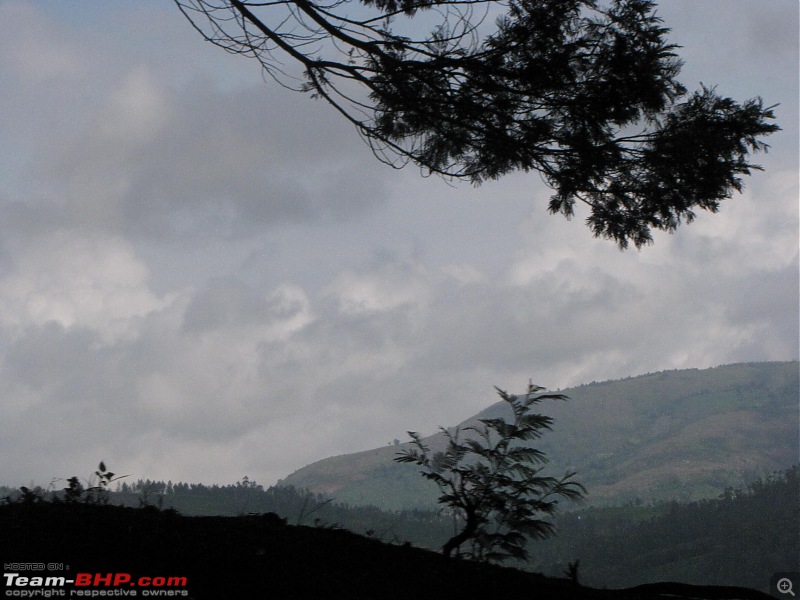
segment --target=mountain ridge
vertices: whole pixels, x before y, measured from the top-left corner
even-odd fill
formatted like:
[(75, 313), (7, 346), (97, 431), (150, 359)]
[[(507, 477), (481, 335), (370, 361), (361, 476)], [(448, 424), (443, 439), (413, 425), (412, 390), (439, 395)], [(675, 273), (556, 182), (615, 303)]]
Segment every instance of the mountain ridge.
[[(582, 385), (561, 390), (570, 400), (539, 405), (537, 410), (554, 418), (553, 430), (536, 443), (552, 459), (545, 471), (554, 475), (577, 470), (579, 480), (589, 487), (591, 502), (599, 505), (639, 498), (688, 500), (716, 496), (726, 487), (796, 463), (800, 454), (798, 443), (800, 387), (800, 362), (739, 363), (704, 369), (671, 370)], [(414, 507), (434, 506), (438, 490), (418, 475), (416, 467), (392, 462), (405, 443), (326, 458), (301, 468), (277, 483), (335, 496), (337, 500), (355, 505), (372, 504), (388, 510)], [(476, 424), (478, 419), (502, 416), (503, 402), (495, 403), (459, 424), (461, 428)], [(443, 447), (443, 435), (439, 432), (424, 439), (434, 448)]]

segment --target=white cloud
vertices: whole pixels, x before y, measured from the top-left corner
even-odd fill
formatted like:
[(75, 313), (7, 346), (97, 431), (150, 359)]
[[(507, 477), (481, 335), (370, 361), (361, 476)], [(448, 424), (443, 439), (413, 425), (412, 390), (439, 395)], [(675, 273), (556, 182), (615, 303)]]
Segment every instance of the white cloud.
[(30, 325), (42, 326), (52, 321), (65, 328), (78, 327), (98, 332), (106, 342), (134, 333), (137, 319), (164, 306), (168, 299), (157, 298), (148, 287), (148, 269), (134, 254), (129, 244), (120, 238), (100, 236), (88, 237), (75, 231), (57, 230), (26, 240), (25, 246), (15, 248), (7, 254), (8, 270), (0, 280), (0, 325), (11, 335)]
[(424, 310), (428, 294), (428, 276), (424, 268), (418, 265), (407, 267), (396, 265), (378, 272), (363, 274), (348, 271), (341, 273), (328, 288), (327, 293), (337, 304), (341, 312), (347, 315), (365, 315), (400, 310)]

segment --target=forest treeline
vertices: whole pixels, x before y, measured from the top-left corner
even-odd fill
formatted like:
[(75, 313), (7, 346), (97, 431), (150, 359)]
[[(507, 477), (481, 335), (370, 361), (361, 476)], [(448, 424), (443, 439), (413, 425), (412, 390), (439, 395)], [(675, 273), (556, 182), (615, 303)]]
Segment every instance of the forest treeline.
[[(290, 487), (273, 486), (266, 488), (245, 476), (238, 483), (226, 485), (143, 480), (133, 482), (118, 481), (108, 495), (108, 504), (130, 507), (149, 507), (161, 510), (175, 510), (185, 516), (245, 516), (255, 514), (274, 513), (285, 519), (288, 524), (345, 529), (390, 543), (412, 543), (416, 546), (437, 550), (452, 533), (453, 523), (433, 510), (411, 510), (388, 512), (374, 507), (352, 506), (321, 495)], [(7, 501), (19, 501), (21, 496), (50, 499), (64, 495), (52, 486), (47, 489), (41, 487), (21, 488), (24, 492), (0, 486), (0, 498), (5, 497)]]
[(417, 546), (436, 549), (451, 535), (452, 523), (433, 510), (412, 510), (389, 512), (368, 506), (351, 506), (328, 497), (292, 487), (265, 487), (245, 477), (237, 483), (226, 485), (206, 485), (143, 480), (130, 484), (123, 482), (112, 495), (112, 501), (129, 506), (143, 505), (176, 510), (185, 516), (237, 516), (270, 512), (277, 514), (292, 525), (342, 528), (391, 543), (413, 542)]
[(554, 575), (561, 572), (567, 561), (580, 559), (581, 582), (587, 585), (615, 588), (660, 581), (677, 581), (705, 585), (735, 585), (769, 591), (770, 576), (777, 571), (798, 571), (800, 551), (800, 469), (795, 467), (756, 480), (742, 489), (727, 488), (718, 498), (683, 503), (671, 502), (652, 504), (629, 502), (625, 506), (609, 508), (589, 508), (559, 515), (559, 536), (538, 543), (529, 567), (538, 572)]
[[(760, 478), (741, 489), (727, 488), (718, 498), (687, 503), (633, 501), (617, 507), (588, 507), (556, 515), (557, 537), (531, 543), (529, 563), (516, 566), (548, 575), (561, 576), (569, 563), (579, 560), (578, 577), (582, 584), (598, 587), (618, 588), (658, 581), (679, 581), (704, 585), (737, 585), (766, 591), (771, 573), (797, 570), (797, 558), (800, 554), (800, 466)], [(373, 507), (353, 506), (290, 487), (264, 487), (246, 477), (232, 485), (208, 485), (155, 481), (119, 482), (109, 496), (109, 504), (173, 509), (186, 516), (239, 515), (275, 513), (291, 524), (345, 529), (392, 543), (437, 549), (451, 536), (455, 526), (451, 518), (435, 511), (415, 510), (388, 512)], [(26, 489), (28, 497), (57, 498), (59, 492), (38, 488)], [(20, 501), (20, 492), (4, 487), (0, 491), (6, 502)]]

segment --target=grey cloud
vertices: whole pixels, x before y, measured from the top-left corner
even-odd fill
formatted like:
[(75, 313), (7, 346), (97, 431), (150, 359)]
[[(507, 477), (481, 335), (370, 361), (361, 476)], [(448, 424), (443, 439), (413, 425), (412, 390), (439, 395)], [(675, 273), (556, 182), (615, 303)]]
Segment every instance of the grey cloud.
[(332, 118), (327, 109), (301, 96), (291, 97), (285, 92), (264, 87), (223, 91), (201, 81), (193, 81), (181, 89), (161, 83), (156, 76), (144, 73), (135, 84), (151, 87), (153, 106), (144, 108), (154, 130), (138, 138), (126, 127), (115, 133), (97, 134), (97, 124), (78, 138), (54, 170), (56, 177), (69, 182), (67, 207), (79, 224), (97, 226), (133, 236), (198, 239), (211, 236), (227, 238), (247, 237), (290, 222), (337, 222), (380, 205), (386, 190), (378, 176), (380, 169), (352, 129)]
[(87, 375), (93, 373), (95, 365), (88, 358), (90, 348), (95, 339), (90, 330), (67, 330), (60, 324), (52, 321), (40, 326), (28, 326), (21, 337), (7, 347), (3, 369), (4, 379), (18, 383), (38, 392), (45, 391), (46, 400), (53, 400), (47, 393), (52, 386), (52, 382), (60, 382), (70, 392), (57, 396), (67, 401), (78, 401), (85, 397), (86, 390), (92, 388), (93, 381), (87, 381)]
[[(43, 10), (21, 2), (3, 7), (7, 51), (0, 67), (8, 84), (0, 100), (5, 117), (0, 123), (7, 144), (15, 149), (1, 168), (12, 200), (41, 202), (71, 226), (153, 240), (250, 237), (289, 223), (337, 223), (376, 209), (386, 195), (385, 169), (377, 163), (351, 127), (335, 116), (327, 105), (260, 81), (255, 63), (231, 60), (202, 42), (175, 10), (164, 15), (161, 7), (128, 7), (126, 17), (117, 21), (111, 10), (105, 23), (101, 12), (93, 13), (95, 31), (83, 23), (72, 28), (64, 27)], [(109, 31), (122, 23), (140, 32), (146, 46), (126, 36), (115, 36)]]
[(230, 278), (211, 281), (201, 293), (197, 294), (189, 305), (183, 319), (182, 330), (190, 333), (196, 333), (228, 326), (242, 326), (255, 325), (269, 309), (265, 300), (240, 281)]
[[(514, 176), (475, 190), (394, 172), (376, 163), (355, 133), (324, 105), (265, 85), (230, 57), (208, 50), (188, 30), (174, 35), (160, 21), (143, 49), (134, 33), (110, 5), (93, 15), (105, 24), (102, 43), (54, 20), (55, 37), (41, 39), (86, 58), (78, 72), (51, 81), (53, 97), (43, 99), (20, 73), (0, 100), (13, 109), (0, 127), (25, 149), (19, 164), (4, 164), (0, 229), (0, 457), (7, 484), (47, 483), (49, 476), (67, 476), (104, 458), (117, 471), (153, 478), (224, 483), (247, 474), (266, 484), (315, 459), (385, 443), (410, 429), (426, 432), (460, 421), (495, 401), (491, 385), (519, 390), (529, 379), (553, 388), (668, 368), (712, 366), (723, 362), (796, 358), (798, 326), (796, 120), (786, 123), (785, 143), (763, 158), (767, 173), (749, 181), (747, 194), (640, 252), (620, 253), (609, 243), (592, 239), (578, 217), (571, 223), (545, 213), (547, 194), (535, 176)], [(746, 54), (751, 42), (724, 38), (725, 24), (705, 27), (712, 10), (693, 2), (689, 17), (666, 2), (663, 10), (693, 41), (689, 58), (703, 76), (715, 77), (720, 63), (702, 63), (704, 49), (746, 44), (728, 54)], [(795, 93), (786, 60), (774, 61), (781, 74), (766, 71), (762, 57), (750, 58), (725, 77), (764, 92)], [(39, 112), (48, 128), (24, 126)], [(151, 13), (142, 7), (137, 27), (144, 27)]]

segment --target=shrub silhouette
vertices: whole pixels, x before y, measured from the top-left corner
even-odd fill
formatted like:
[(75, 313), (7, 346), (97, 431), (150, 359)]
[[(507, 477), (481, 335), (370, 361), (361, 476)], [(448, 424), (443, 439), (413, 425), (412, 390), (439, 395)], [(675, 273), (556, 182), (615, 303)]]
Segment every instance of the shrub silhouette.
[[(461, 530), (448, 540), (442, 548), (444, 555), (461, 554), (460, 547), (470, 541), (470, 549), (462, 554), (468, 558), (484, 561), (501, 561), (511, 558), (527, 560), (526, 540), (549, 537), (555, 532), (554, 524), (542, 517), (551, 516), (556, 510), (559, 498), (578, 500), (587, 492), (582, 485), (572, 480), (574, 473), (568, 473), (559, 479), (541, 474), (547, 459), (545, 454), (526, 443), (539, 438), (551, 428), (552, 418), (532, 412), (532, 407), (544, 400), (567, 400), (565, 395), (540, 393), (545, 389), (530, 383), (526, 394), (517, 397), (495, 387), (502, 400), (512, 409), (513, 421), (509, 422), (502, 418), (480, 420), (482, 426), (457, 429), (454, 433), (442, 428), (447, 440), (446, 451), (432, 454), (417, 432), (409, 432), (413, 447), (398, 454), (395, 460), (404, 463), (414, 463), (422, 467), (422, 476), (436, 483), (442, 493), (437, 501), (451, 509), (462, 524)], [(462, 432), (467, 433), (466, 439), (461, 439)]]

